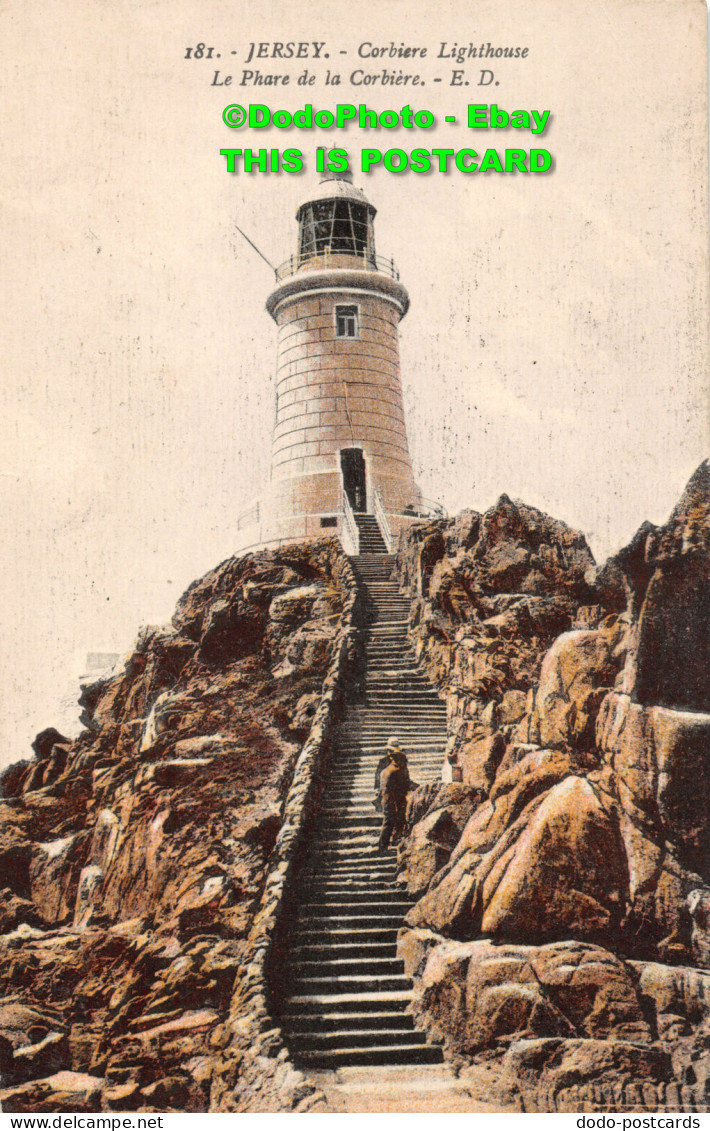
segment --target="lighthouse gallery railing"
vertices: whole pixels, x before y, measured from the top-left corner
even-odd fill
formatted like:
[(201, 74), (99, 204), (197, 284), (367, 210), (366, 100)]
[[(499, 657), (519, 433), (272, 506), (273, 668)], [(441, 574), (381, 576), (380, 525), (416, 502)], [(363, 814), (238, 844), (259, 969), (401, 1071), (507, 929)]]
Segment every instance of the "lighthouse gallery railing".
[(358, 270), (368, 270), (377, 271), (398, 281), (400, 276), (399, 271), (393, 259), (377, 255), (365, 255), (361, 256), (342, 251), (327, 251), (297, 255), (293, 255), (287, 260), (275, 269), (276, 282), (279, 282), (297, 272), (306, 264), (310, 264), (313, 268), (320, 267), (327, 269), (332, 266), (341, 269), (346, 267), (344, 260), (352, 260), (352, 267)]

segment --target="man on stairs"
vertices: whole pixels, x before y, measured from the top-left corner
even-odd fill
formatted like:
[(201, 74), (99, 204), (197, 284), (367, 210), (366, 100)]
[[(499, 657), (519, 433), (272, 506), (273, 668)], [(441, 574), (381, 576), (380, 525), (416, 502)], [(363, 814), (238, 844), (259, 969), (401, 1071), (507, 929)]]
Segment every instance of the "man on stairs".
[(404, 829), (406, 811), (407, 795), (412, 786), (409, 775), (407, 757), (401, 749), (397, 737), (392, 737), (388, 740), (385, 757), (378, 763), (375, 780), (375, 787), (384, 818), (379, 840), (379, 847), (381, 851), (387, 850), (391, 841), (394, 846), (401, 839)]

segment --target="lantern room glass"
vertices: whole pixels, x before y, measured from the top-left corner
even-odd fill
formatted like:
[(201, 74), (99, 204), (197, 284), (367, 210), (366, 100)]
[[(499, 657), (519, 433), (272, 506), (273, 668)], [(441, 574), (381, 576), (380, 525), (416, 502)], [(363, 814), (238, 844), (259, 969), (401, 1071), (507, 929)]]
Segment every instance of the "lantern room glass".
[(375, 266), (374, 232), (368, 205), (345, 199), (332, 199), (308, 203), (301, 209), (299, 217), (299, 260), (322, 255), (353, 255), (366, 259), (371, 266)]

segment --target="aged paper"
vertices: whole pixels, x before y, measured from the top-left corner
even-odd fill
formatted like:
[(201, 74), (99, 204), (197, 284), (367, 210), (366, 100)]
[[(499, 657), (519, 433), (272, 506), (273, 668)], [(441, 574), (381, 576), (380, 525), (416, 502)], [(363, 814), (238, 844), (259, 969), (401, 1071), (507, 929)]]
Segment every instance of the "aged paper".
[[(708, 256), (706, 7), (700, 0), (546, 0), (425, 3), (398, 0), (349, 6), (327, 0), (315, 7), (274, 2), (52, 0), (40, 7), (9, 0), (0, 15), (7, 96), (2, 164), (4, 365), (0, 384), (5, 431), (2, 474), (4, 644), (0, 666), (2, 764), (29, 757), (32, 737), (45, 726), (77, 734), (76, 679), (96, 658), (128, 651), (141, 624), (164, 622), (188, 584), (234, 552), (237, 516), (268, 476), (274, 405), (275, 326), (264, 307), (276, 267), (296, 250), (295, 209), (317, 178), (317, 148), (346, 150), (353, 177), (377, 209), (377, 252), (395, 260), (412, 302), (400, 332), (403, 393), (414, 471), (424, 494), (453, 514), (467, 506), (483, 511), (505, 492), (582, 530), (598, 562), (627, 542), (644, 519), (662, 524), (708, 448)], [(226, 106), (333, 109), (338, 103), (382, 111), (429, 110), (433, 128), (231, 129), (222, 118)], [(469, 172), (456, 166), (456, 152), (488, 149), (548, 152), (547, 171)], [(363, 171), (364, 150), (452, 150), (448, 171), (387, 170), (384, 160)], [(229, 169), (223, 149), (268, 150), (268, 171)], [(481, 130), (468, 123), (516, 114), (521, 127)], [(272, 170), (286, 148), (301, 151), (302, 171)]]

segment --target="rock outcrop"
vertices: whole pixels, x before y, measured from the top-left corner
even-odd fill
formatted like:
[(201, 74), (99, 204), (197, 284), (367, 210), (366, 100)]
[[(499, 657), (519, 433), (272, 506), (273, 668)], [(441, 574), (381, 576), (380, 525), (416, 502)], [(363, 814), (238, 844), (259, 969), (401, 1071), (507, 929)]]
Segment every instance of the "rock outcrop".
[[(710, 464), (696, 472), (664, 528), (642, 527), (629, 546), (597, 571), (582, 536), (504, 496), (486, 516), (468, 514), (411, 531), (400, 546), (399, 579), (413, 587), (413, 631), (419, 652), (447, 697), (451, 728), (448, 777), (469, 790), (470, 814), (460, 833), (447, 796), (412, 799), (409, 836), (401, 850), (402, 878), (420, 899), (407, 917), (412, 931), (402, 939), (403, 953), (427, 951), (426, 961), (417, 963), (422, 1015), (459, 1055), (475, 1056), (518, 1040), (558, 1042), (535, 1047), (533, 1059), (548, 1092), (565, 1089), (563, 1063), (579, 1064), (581, 1041), (642, 1042), (654, 1087), (685, 1084), (691, 1062), (704, 1058), (703, 1031), (710, 1017), (704, 1005), (689, 1010), (668, 963), (683, 965), (702, 1000), (710, 959), (710, 690), (707, 677), (710, 618)], [(556, 947), (571, 948), (570, 979), (582, 985), (589, 953), (604, 954), (603, 969), (624, 970), (624, 999), (641, 1029), (611, 1033), (578, 1018), (539, 977)], [(485, 992), (474, 988), (481, 971), (498, 970)], [(589, 1067), (589, 1079), (610, 1082), (614, 1058), (603, 1072)], [(638, 989), (650, 982), (668, 987), (656, 997)], [(524, 1078), (523, 1051), (508, 1061)], [(626, 1016), (614, 985), (614, 1015)], [(650, 999), (662, 1010), (647, 1024)], [(667, 1007), (664, 993), (686, 1006)], [(522, 960), (518, 949), (536, 948)]]
[[(505, 495), (489, 512), (424, 523), (403, 533), (396, 569), (402, 590), (411, 594), (411, 631), (416, 653), (447, 700), (449, 738), (443, 779), (409, 795), (406, 837), (399, 849), (399, 880), (417, 900), (400, 935), (399, 951), (416, 986), (416, 1017), (480, 1094), (523, 1111), (707, 1110), (710, 1092), (710, 465), (702, 464), (664, 528), (645, 524), (626, 548), (598, 570), (582, 535)], [(118, 669), (82, 690), (84, 732), (73, 742), (51, 727), (37, 735), (31, 760), (9, 767), (0, 778), (0, 1099), (6, 1111), (321, 1111), (323, 1097), (292, 1063), (270, 1011), (266, 974), (284, 944), (279, 919), (297, 869), (304, 828), (312, 820), (344, 694), (361, 692), (353, 571), (336, 542), (322, 541), (227, 561), (188, 589), (168, 626), (145, 629)]]
[[(0, 1053), (3, 1088), (0, 1097), (5, 1111), (204, 1111), (216, 1107), (250, 1107), (240, 1089), (240, 1057), (227, 1021), (253, 959), (250, 936), (264, 890), (268, 861), (284, 821), (284, 805), (298, 758), (320, 708), (325, 678), (354, 600), (354, 577), (337, 543), (323, 542), (229, 560), (191, 587), (180, 600), (170, 626), (142, 630), (135, 648), (111, 676), (82, 690), (85, 730), (74, 743), (50, 728), (37, 736), (33, 760), (4, 772), (0, 808)], [(288, 1077), (287, 1064), (282, 1073), (263, 1073), (261, 1110), (289, 1110), (308, 1101), (315, 1088)]]

